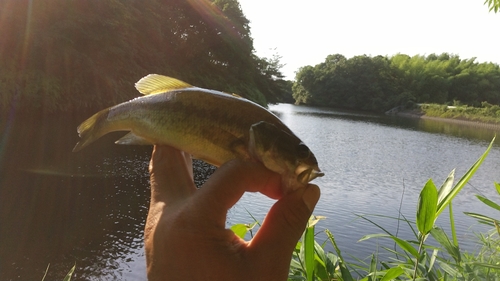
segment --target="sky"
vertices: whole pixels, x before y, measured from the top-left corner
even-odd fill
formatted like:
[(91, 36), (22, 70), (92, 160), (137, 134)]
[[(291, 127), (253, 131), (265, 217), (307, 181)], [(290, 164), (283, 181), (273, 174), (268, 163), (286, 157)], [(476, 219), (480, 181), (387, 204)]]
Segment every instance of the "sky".
[(447, 53), (459, 55), (461, 59), (477, 58), (475, 62), (492, 62), (500, 65), (500, 13), (490, 12), (483, 0), (358, 0), (239, 0), (243, 12), (249, 21), (256, 54), (261, 57), (271, 58), (274, 53), (281, 56), (281, 63), (286, 64), (281, 70), (288, 80), (294, 80), (295, 72), (302, 66), (320, 64), (330, 54), (341, 54), (348, 58), (358, 55), (382, 56), (390, 56), (400, 53), (410, 55), (423, 55)]

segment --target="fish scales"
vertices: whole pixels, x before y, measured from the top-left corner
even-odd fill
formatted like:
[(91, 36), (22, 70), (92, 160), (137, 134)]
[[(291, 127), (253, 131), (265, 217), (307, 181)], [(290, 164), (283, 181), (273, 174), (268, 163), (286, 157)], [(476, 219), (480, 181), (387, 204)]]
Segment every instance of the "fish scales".
[[(152, 132), (138, 132), (137, 134), (153, 135), (158, 134), (164, 139), (171, 138), (175, 136), (182, 135), (171, 140), (169, 144), (178, 148), (182, 146), (196, 157), (207, 161), (217, 166), (236, 157), (249, 157), (244, 153), (244, 149), (233, 149), (239, 145), (248, 144), (250, 126), (260, 121), (266, 121), (276, 125), (291, 133), (281, 122), (278, 118), (263, 108), (255, 111), (255, 106), (242, 99), (215, 92), (204, 91), (200, 89), (192, 89), (172, 92), (153, 96), (140, 104), (144, 108), (143, 112), (155, 112), (155, 114), (136, 115), (135, 119), (144, 124), (136, 125), (142, 128), (150, 127), (151, 131), (161, 127), (163, 129)], [(219, 161), (208, 156), (207, 152), (218, 155)], [(201, 142), (207, 142), (202, 149), (198, 149)], [(167, 99), (161, 95), (170, 95)], [(183, 142), (177, 145), (177, 140)], [(162, 102), (165, 98), (169, 102)]]

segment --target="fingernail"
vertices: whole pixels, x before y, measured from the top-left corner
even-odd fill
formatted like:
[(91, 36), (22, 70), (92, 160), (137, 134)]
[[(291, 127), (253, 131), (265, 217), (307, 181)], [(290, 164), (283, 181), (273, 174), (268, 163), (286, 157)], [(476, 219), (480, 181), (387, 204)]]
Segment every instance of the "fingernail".
[(308, 208), (310, 212), (312, 212), (318, 201), (320, 196), (320, 192), (318, 187), (314, 185), (309, 185), (304, 192), (302, 198), (303, 202), (305, 203)]

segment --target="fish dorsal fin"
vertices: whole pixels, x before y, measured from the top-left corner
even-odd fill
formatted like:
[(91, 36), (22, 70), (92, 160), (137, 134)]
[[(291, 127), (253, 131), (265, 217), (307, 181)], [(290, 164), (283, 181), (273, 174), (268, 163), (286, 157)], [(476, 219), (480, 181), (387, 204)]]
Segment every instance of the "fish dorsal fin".
[(168, 92), (168, 91), (181, 89), (193, 87), (193, 86), (189, 84), (174, 78), (157, 74), (150, 74), (140, 79), (135, 85), (135, 87), (142, 95), (150, 95)]

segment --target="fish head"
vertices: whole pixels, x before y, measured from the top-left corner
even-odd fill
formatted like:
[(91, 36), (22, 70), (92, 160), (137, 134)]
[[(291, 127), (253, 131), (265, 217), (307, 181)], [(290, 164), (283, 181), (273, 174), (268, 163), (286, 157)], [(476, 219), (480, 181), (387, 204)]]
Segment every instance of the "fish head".
[(282, 176), (282, 184), (287, 192), (306, 186), (311, 180), (324, 175), (319, 169), (317, 160), (309, 148), (296, 136), (289, 132), (283, 130), (268, 122), (262, 121), (251, 126), (250, 131), (249, 149), (251, 156), (263, 163), (266, 167)]

